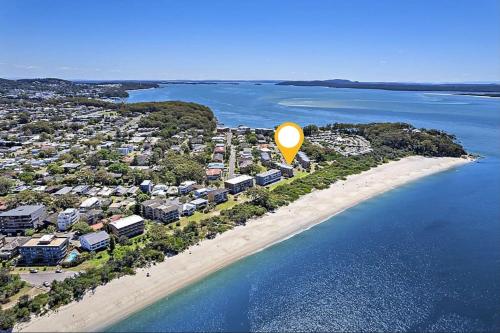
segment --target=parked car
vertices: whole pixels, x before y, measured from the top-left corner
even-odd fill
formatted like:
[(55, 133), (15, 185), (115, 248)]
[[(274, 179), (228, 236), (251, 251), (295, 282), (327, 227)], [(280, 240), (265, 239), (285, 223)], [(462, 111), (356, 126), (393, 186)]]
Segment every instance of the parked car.
[(30, 273), (36, 273), (39, 271), (36, 269), (32, 268), (31, 270), (30, 268)]
[(50, 287), (51, 284), (47, 281), (44, 281), (43, 284), (43, 286), (48, 287)]

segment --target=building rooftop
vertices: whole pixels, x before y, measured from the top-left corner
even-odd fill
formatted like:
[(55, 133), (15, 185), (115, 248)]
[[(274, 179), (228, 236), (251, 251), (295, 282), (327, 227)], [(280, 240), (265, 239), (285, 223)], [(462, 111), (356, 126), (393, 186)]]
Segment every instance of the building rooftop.
[(23, 216), (30, 215), (41, 209), (43, 209), (46, 207), (43, 205), (26, 205), (24, 206), (20, 206), (0, 214), (0, 217), (5, 216)]
[(222, 188), (218, 188), (220, 189), (216, 189), (212, 191), (211, 190), (211, 194), (216, 195), (222, 193), (228, 193), (229, 191), (228, 189)]
[(232, 185), (237, 184), (244, 181), (253, 180), (253, 177), (252, 177), (248, 175), (241, 175), (239, 176), (225, 181), (227, 182), (225, 183), (234, 184)]
[(92, 197), (83, 201), (80, 205), (81, 208), (86, 208), (91, 207), (99, 201), (100, 200), (96, 197)]
[(202, 198), (197, 198), (199, 199), (195, 199), (191, 201), (190, 202), (190, 203), (196, 205), (203, 204), (208, 202), (207, 200)]
[(68, 237), (57, 237), (53, 235), (45, 235), (41, 237), (36, 237), (32, 238), (20, 247), (43, 247), (47, 246), (48, 247), (59, 246), (61, 245), (68, 240)]
[(279, 173), (281, 171), (276, 169), (272, 169), (258, 174), (255, 176), (260, 177), (264, 177), (275, 174), (275, 173)]
[(112, 225), (118, 229), (124, 228), (131, 225), (144, 221), (144, 220), (141, 216), (137, 215), (133, 215), (111, 222), (110, 225)]
[(101, 231), (97, 232), (91, 233), (81, 236), (80, 239), (85, 239), (90, 245), (95, 244), (109, 239), (110, 238), (107, 232), (105, 231)]

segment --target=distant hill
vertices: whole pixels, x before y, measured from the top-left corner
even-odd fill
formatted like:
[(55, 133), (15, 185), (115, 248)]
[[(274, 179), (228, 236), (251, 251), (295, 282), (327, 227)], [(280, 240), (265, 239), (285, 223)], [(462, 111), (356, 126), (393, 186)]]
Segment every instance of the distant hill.
[(16, 89), (27, 91), (44, 92), (50, 92), (66, 96), (88, 96), (104, 98), (115, 97), (123, 98), (128, 96), (127, 90), (132, 90), (154, 88), (159, 87), (158, 83), (147, 81), (107, 81), (85, 82), (76, 82), (55, 78), (42, 78), (26, 79), (10, 80), (0, 78), (0, 93), (7, 94)]
[(398, 91), (438, 91), (461, 92), (481, 92), (483, 93), (500, 92), (500, 84), (472, 84), (468, 83), (464, 84), (454, 83), (441, 84), (421, 83), (409, 83), (387, 82), (364, 82), (339, 79), (334, 79), (332, 80), (297, 81), (285, 81), (277, 83), (277, 85), (310, 86), (319, 86), (335, 88), (369, 89), (395, 90)]

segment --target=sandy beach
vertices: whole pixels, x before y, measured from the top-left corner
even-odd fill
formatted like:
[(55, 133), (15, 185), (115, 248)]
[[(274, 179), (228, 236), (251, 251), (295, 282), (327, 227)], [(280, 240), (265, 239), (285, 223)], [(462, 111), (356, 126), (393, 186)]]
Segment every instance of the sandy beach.
[[(296, 234), (326, 220), (330, 217), (363, 201), (407, 183), (426, 176), (468, 163), (470, 160), (458, 158), (427, 158), (415, 156), (388, 163), (357, 175), (350, 176), (344, 181), (339, 181), (327, 189), (311, 193), (291, 204), (265, 216), (248, 222), (245, 226), (238, 227), (219, 236), (212, 240), (207, 240), (185, 252), (167, 259), (162, 263), (147, 269), (138, 270), (136, 275), (123, 277), (98, 288), (94, 294), (88, 293), (81, 302), (74, 302), (51, 313), (16, 327), (18, 331), (42, 332), (47, 331), (98, 331), (161, 299), (178, 290), (240, 259)], [(146, 277), (146, 272), (150, 273), (151, 277)]]

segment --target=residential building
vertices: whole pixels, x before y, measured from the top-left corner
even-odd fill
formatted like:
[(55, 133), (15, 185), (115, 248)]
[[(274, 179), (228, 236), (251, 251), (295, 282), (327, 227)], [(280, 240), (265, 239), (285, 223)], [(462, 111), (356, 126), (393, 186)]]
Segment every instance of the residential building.
[(42, 225), (46, 214), (46, 210), (44, 205), (28, 205), (24, 206), (21, 206), (2, 213), (0, 213), (0, 233), (4, 234), (15, 235), (19, 233), (25, 234), (24, 233), (26, 229), (35, 229)]
[(263, 165), (268, 166), (270, 165), (272, 161), (271, 158), (270, 154), (267, 152), (261, 152), (260, 155), (260, 160)]
[(100, 231), (81, 236), (79, 239), (81, 246), (81, 248), (90, 252), (108, 248), (110, 242), (110, 238), (109, 234), (105, 231)]
[(210, 169), (223, 169), (225, 168), (224, 163), (220, 163), (213, 162), (209, 163), (208, 162), (207, 168)]
[(224, 202), (226, 202), (228, 199), (228, 192), (230, 192), (226, 189), (217, 189), (212, 191), (208, 194), (208, 198), (209, 202), (214, 202), (217, 204)]
[(289, 178), (294, 176), (294, 170), (292, 166), (282, 163), (278, 164), (276, 166), (281, 172), (283, 176)]
[(104, 215), (104, 213), (102, 209), (91, 209), (91, 210), (81, 213), (81, 217), (84, 217), (89, 225), (91, 225), (97, 223), (99, 219), (101, 219)]
[(274, 132), (274, 129), (270, 128), (255, 128), (255, 134), (270, 134)]
[(309, 158), (304, 152), (300, 151), (297, 153), (297, 157), (296, 157), (299, 163), (302, 167), (302, 168), (306, 169), (310, 167), (310, 163), (311, 163)]
[(66, 195), (70, 193), (72, 191), (73, 187), (64, 187), (60, 189), (53, 194), (57, 196), (62, 195)]
[(184, 203), (182, 207), (182, 215), (185, 216), (189, 216), (193, 214), (196, 210), (196, 206), (192, 204), (188, 203)]
[(193, 191), (193, 194), (195, 198), (199, 198), (206, 197), (211, 190), (212, 189), (206, 188), (200, 188)]
[(238, 161), (238, 168), (239, 168), (241, 172), (248, 172), (252, 166), (253, 165), (253, 161), (252, 158), (240, 158)]
[(32, 238), (24, 244), (19, 247), (19, 251), (21, 255), (21, 263), (25, 265), (58, 265), (66, 255), (68, 249), (69, 241), (69, 237), (58, 237), (54, 235), (43, 235), (45, 236)]
[(140, 190), (144, 192), (145, 193), (150, 193), (153, 187), (151, 180), (144, 180), (140, 185)]
[(79, 207), (79, 211), (83, 213), (83, 212), (87, 212), (91, 210), (95, 209), (101, 206), (101, 202), (99, 198), (95, 197), (92, 197), (85, 200), (81, 203)]
[(216, 180), (220, 179), (222, 175), (223, 169), (217, 169), (213, 168), (211, 169), (207, 169), (206, 172), (206, 176), (207, 180)]
[(281, 171), (277, 169), (272, 169), (265, 172), (257, 174), (256, 177), (256, 183), (261, 186), (265, 186), (272, 183), (280, 180), (281, 178)]
[(196, 183), (195, 181), (184, 181), (179, 185), (178, 190), (179, 195), (185, 195), (192, 191), (193, 189), (193, 185), (197, 184)]
[(19, 247), (28, 241), (32, 237), (10, 237), (0, 236), (1, 237), (3, 237), (4, 242), (0, 247), (0, 259), (3, 260), (9, 260), (16, 256), (19, 252)]
[(59, 213), (57, 220), (57, 224), (59, 232), (60, 231), (65, 231), (69, 229), (73, 224), (79, 221), (80, 216), (78, 210), (74, 208), (67, 208), (67, 209)]
[(246, 175), (242, 175), (225, 181), (224, 184), (226, 189), (228, 189), (231, 194), (236, 194), (246, 190), (247, 189), (254, 186), (254, 178), (250, 176)]
[(196, 207), (196, 209), (201, 209), (207, 206), (208, 204), (208, 200), (202, 198), (198, 198), (188, 202)]
[(79, 168), (81, 164), (79, 163), (65, 163), (60, 166), (65, 170), (63, 171), (67, 172), (74, 171)]
[(213, 162), (223, 162), (224, 160), (224, 155), (221, 153), (214, 153), (212, 159)]
[(164, 199), (152, 199), (144, 201), (141, 205), (141, 213), (143, 217), (148, 219), (160, 221), (165, 223), (169, 223), (175, 221), (179, 219), (179, 206), (174, 203)]
[(88, 185), (79, 185), (75, 187), (74, 187), (72, 191), (72, 193), (82, 195), (86, 194), (87, 192), (90, 188)]
[(123, 155), (127, 155), (133, 152), (134, 149), (133, 146), (129, 145), (127, 146), (123, 146), (118, 148), (117, 150), (119, 154)]
[(141, 216), (137, 215), (132, 215), (109, 223), (109, 227), (111, 232), (117, 237), (125, 236), (129, 238), (143, 233), (145, 225), (144, 220)]

